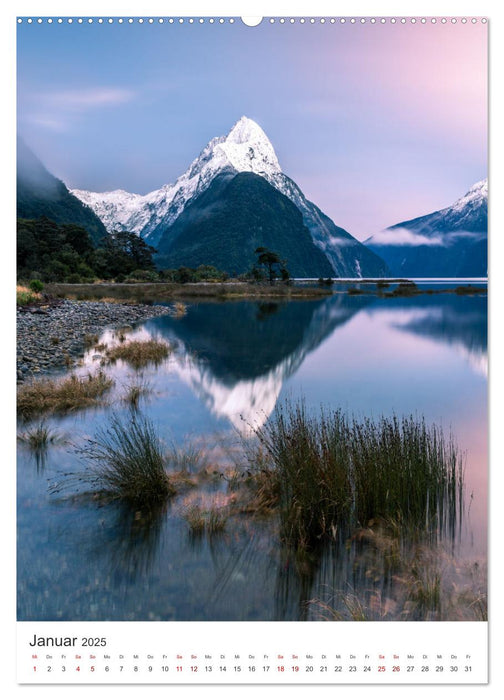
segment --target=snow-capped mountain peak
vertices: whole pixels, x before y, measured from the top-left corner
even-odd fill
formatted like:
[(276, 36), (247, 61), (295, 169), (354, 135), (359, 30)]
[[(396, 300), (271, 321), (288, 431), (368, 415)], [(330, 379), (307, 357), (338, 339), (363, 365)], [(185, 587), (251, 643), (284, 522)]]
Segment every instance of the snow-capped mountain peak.
[(257, 123), (247, 117), (243, 116), (232, 128), (223, 141), (216, 147), (222, 149), (232, 166), (240, 172), (245, 171), (250, 171), (262, 174), (266, 173), (281, 172), (281, 170), (274, 148), (263, 130)]
[(156, 247), (170, 234), (170, 228), (184, 210), (209, 188), (214, 179), (219, 175), (231, 176), (245, 172), (253, 173), (263, 178), (274, 188), (293, 202), (302, 215), (304, 224), (309, 230), (314, 243), (322, 250), (337, 275), (351, 277), (366, 275), (371, 276), (382, 276), (386, 271), (383, 261), (345, 231), (337, 226), (311, 202), (307, 199), (295, 182), (282, 172), (275, 150), (262, 128), (252, 119), (242, 116), (225, 135), (212, 138), (189, 167), (175, 182), (145, 195), (134, 195), (117, 190), (111, 193), (96, 193), (73, 189), (72, 193), (91, 208), (102, 221), (109, 232), (116, 230), (126, 230), (136, 233)]
[(282, 172), (272, 144), (260, 126), (252, 120), (244, 116), (236, 122), (227, 135), (213, 138), (205, 147), (185, 172), (173, 184), (165, 185), (159, 189), (142, 196), (118, 190), (112, 192), (96, 193), (76, 189), (71, 192), (84, 203), (93, 209), (109, 231), (121, 229), (137, 233), (156, 245), (162, 232), (161, 229), (170, 226), (182, 211), (189, 200), (205, 191), (215, 176), (224, 171), (251, 172), (270, 178)]
[(376, 234), (365, 241), (366, 245), (380, 254), (387, 263), (393, 276), (422, 277), (483, 277), (487, 275), (488, 258), (487, 243), (488, 221), (488, 180), (484, 179), (473, 184), (465, 194), (449, 206), (422, 216), (396, 224)]
[(265, 133), (255, 121), (243, 115), (233, 126), (225, 138), (226, 141), (231, 141), (237, 143), (244, 143), (258, 138), (268, 140)]
[(447, 208), (455, 211), (459, 211), (470, 205), (477, 205), (487, 201), (488, 197), (488, 179), (486, 178), (478, 182), (471, 186), (467, 193), (456, 201), (452, 206)]

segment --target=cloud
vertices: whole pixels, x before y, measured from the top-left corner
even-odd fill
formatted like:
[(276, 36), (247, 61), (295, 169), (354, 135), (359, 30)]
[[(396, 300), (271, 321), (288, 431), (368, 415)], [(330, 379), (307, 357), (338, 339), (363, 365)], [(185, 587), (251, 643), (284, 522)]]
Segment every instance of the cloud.
[(136, 94), (133, 91), (119, 88), (89, 88), (80, 90), (67, 90), (50, 93), (46, 93), (43, 97), (44, 102), (66, 109), (73, 111), (86, 111), (98, 107), (121, 104), (132, 100)]
[(133, 91), (121, 88), (111, 87), (94, 87), (90, 88), (66, 90), (33, 94), (27, 104), (20, 108), (21, 121), (54, 131), (64, 132), (71, 128), (76, 118), (100, 109), (123, 104), (134, 99), (137, 94)]
[(378, 246), (384, 245), (407, 246), (442, 246), (447, 247), (456, 243), (462, 239), (477, 241), (486, 238), (486, 232), (472, 232), (463, 230), (447, 232), (442, 235), (438, 234), (428, 235), (418, 234), (406, 228), (397, 228), (395, 229), (387, 229), (379, 232), (366, 241), (366, 243)]
[(334, 236), (330, 235), (328, 238), (331, 244), (341, 247), (348, 246), (355, 246), (355, 239), (351, 238)]
[(55, 119), (51, 116), (40, 114), (33, 114), (25, 117), (24, 121), (34, 125), (49, 129), (53, 131), (59, 132), (63, 132), (67, 130), (68, 126), (63, 120), (59, 119)]
[(419, 245), (437, 246), (444, 245), (442, 238), (435, 236), (429, 237), (420, 234), (416, 234), (409, 229), (401, 228), (391, 230), (387, 229), (372, 236), (368, 242), (374, 245), (421, 246)]

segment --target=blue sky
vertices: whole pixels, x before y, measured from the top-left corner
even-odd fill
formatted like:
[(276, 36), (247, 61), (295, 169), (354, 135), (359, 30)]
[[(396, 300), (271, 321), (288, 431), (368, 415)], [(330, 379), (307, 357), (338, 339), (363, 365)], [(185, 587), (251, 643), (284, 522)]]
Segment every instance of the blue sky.
[(243, 113), (257, 121), (272, 141), (283, 169), (324, 212), (361, 240), (385, 227), (450, 204), (487, 173), (486, 76), (486, 25), (433, 25), (267, 24), (249, 29), (238, 20), (233, 24), (113, 24), (18, 24), (18, 127), (21, 135), (51, 171), (71, 187), (100, 191), (120, 188), (142, 194), (175, 180), (213, 136), (224, 134)]

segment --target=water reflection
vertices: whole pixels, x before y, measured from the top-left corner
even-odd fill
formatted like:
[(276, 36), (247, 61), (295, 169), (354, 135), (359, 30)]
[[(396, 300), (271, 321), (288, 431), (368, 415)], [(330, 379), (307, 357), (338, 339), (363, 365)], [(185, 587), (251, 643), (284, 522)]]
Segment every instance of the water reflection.
[(419, 313), (415, 313), (409, 318), (395, 323), (396, 327), (406, 332), (423, 336), (452, 347), (466, 358), (475, 370), (487, 377), (488, 371), (487, 340), (487, 297), (473, 297), (465, 298), (450, 295), (438, 297), (435, 301), (427, 298), (422, 304), (417, 307)]
[(178, 344), (179, 351), (174, 357), (175, 368), (181, 378), (214, 415), (227, 418), (238, 430), (247, 432), (247, 425), (262, 425), (273, 411), (285, 381), (295, 373), (307, 355), (313, 351), (340, 326), (345, 324), (371, 301), (371, 297), (348, 298), (341, 294), (327, 299), (289, 303), (263, 302), (258, 303), (240, 302), (221, 304), (199, 304), (190, 307), (186, 316), (180, 319), (166, 317), (153, 320), (147, 327)]
[(158, 556), (163, 523), (169, 508), (167, 503), (140, 510), (123, 503), (105, 506), (113, 511), (98, 522), (97, 527), (92, 533), (87, 533), (89, 545), (88, 550), (89, 556), (98, 560), (101, 567), (105, 568), (109, 576), (112, 576), (117, 584), (132, 583), (150, 574)]
[[(337, 294), (322, 300), (285, 303), (267, 302), (208, 303), (191, 306), (186, 316), (180, 319), (166, 317), (153, 320), (146, 327), (178, 344), (179, 351), (173, 357), (174, 368), (180, 377), (215, 416), (227, 418), (240, 432), (247, 432), (247, 425), (262, 426), (274, 409), (286, 380), (295, 374), (308, 355), (330, 337), (333, 344), (342, 328), (363, 310), (372, 315), (382, 315), (389, 325), (413, 336), (422, 336), (451, 347), (464, 356), (476, 371), (487, 374), (487, 314), (486, 297), (461, 298), (454, 295), (424, 296), (411, 299), (382, 300), (373, 295), (351, 296)], [(362, 342), (373, 342), (372, 338), (362, 338)]]

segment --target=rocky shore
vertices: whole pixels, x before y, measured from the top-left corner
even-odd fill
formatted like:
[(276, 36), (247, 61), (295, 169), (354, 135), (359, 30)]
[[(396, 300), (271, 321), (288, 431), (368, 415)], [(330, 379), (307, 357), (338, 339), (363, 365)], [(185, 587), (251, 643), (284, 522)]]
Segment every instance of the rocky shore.
[(150, 318), (165, 315), (172, 310), (167, 306), (153, 306), (141, 304), (127, 304), (86, 301), (74, 301), (62, 299), (31, 307), (17, 307), (17, 380), (19, 384), (29, 378), (58, 369), (74, 365), (77, 359), (82, 356), (86, 346), (86, 336), (93, 336), (101, 333), (104, 329), (122, 326)]

